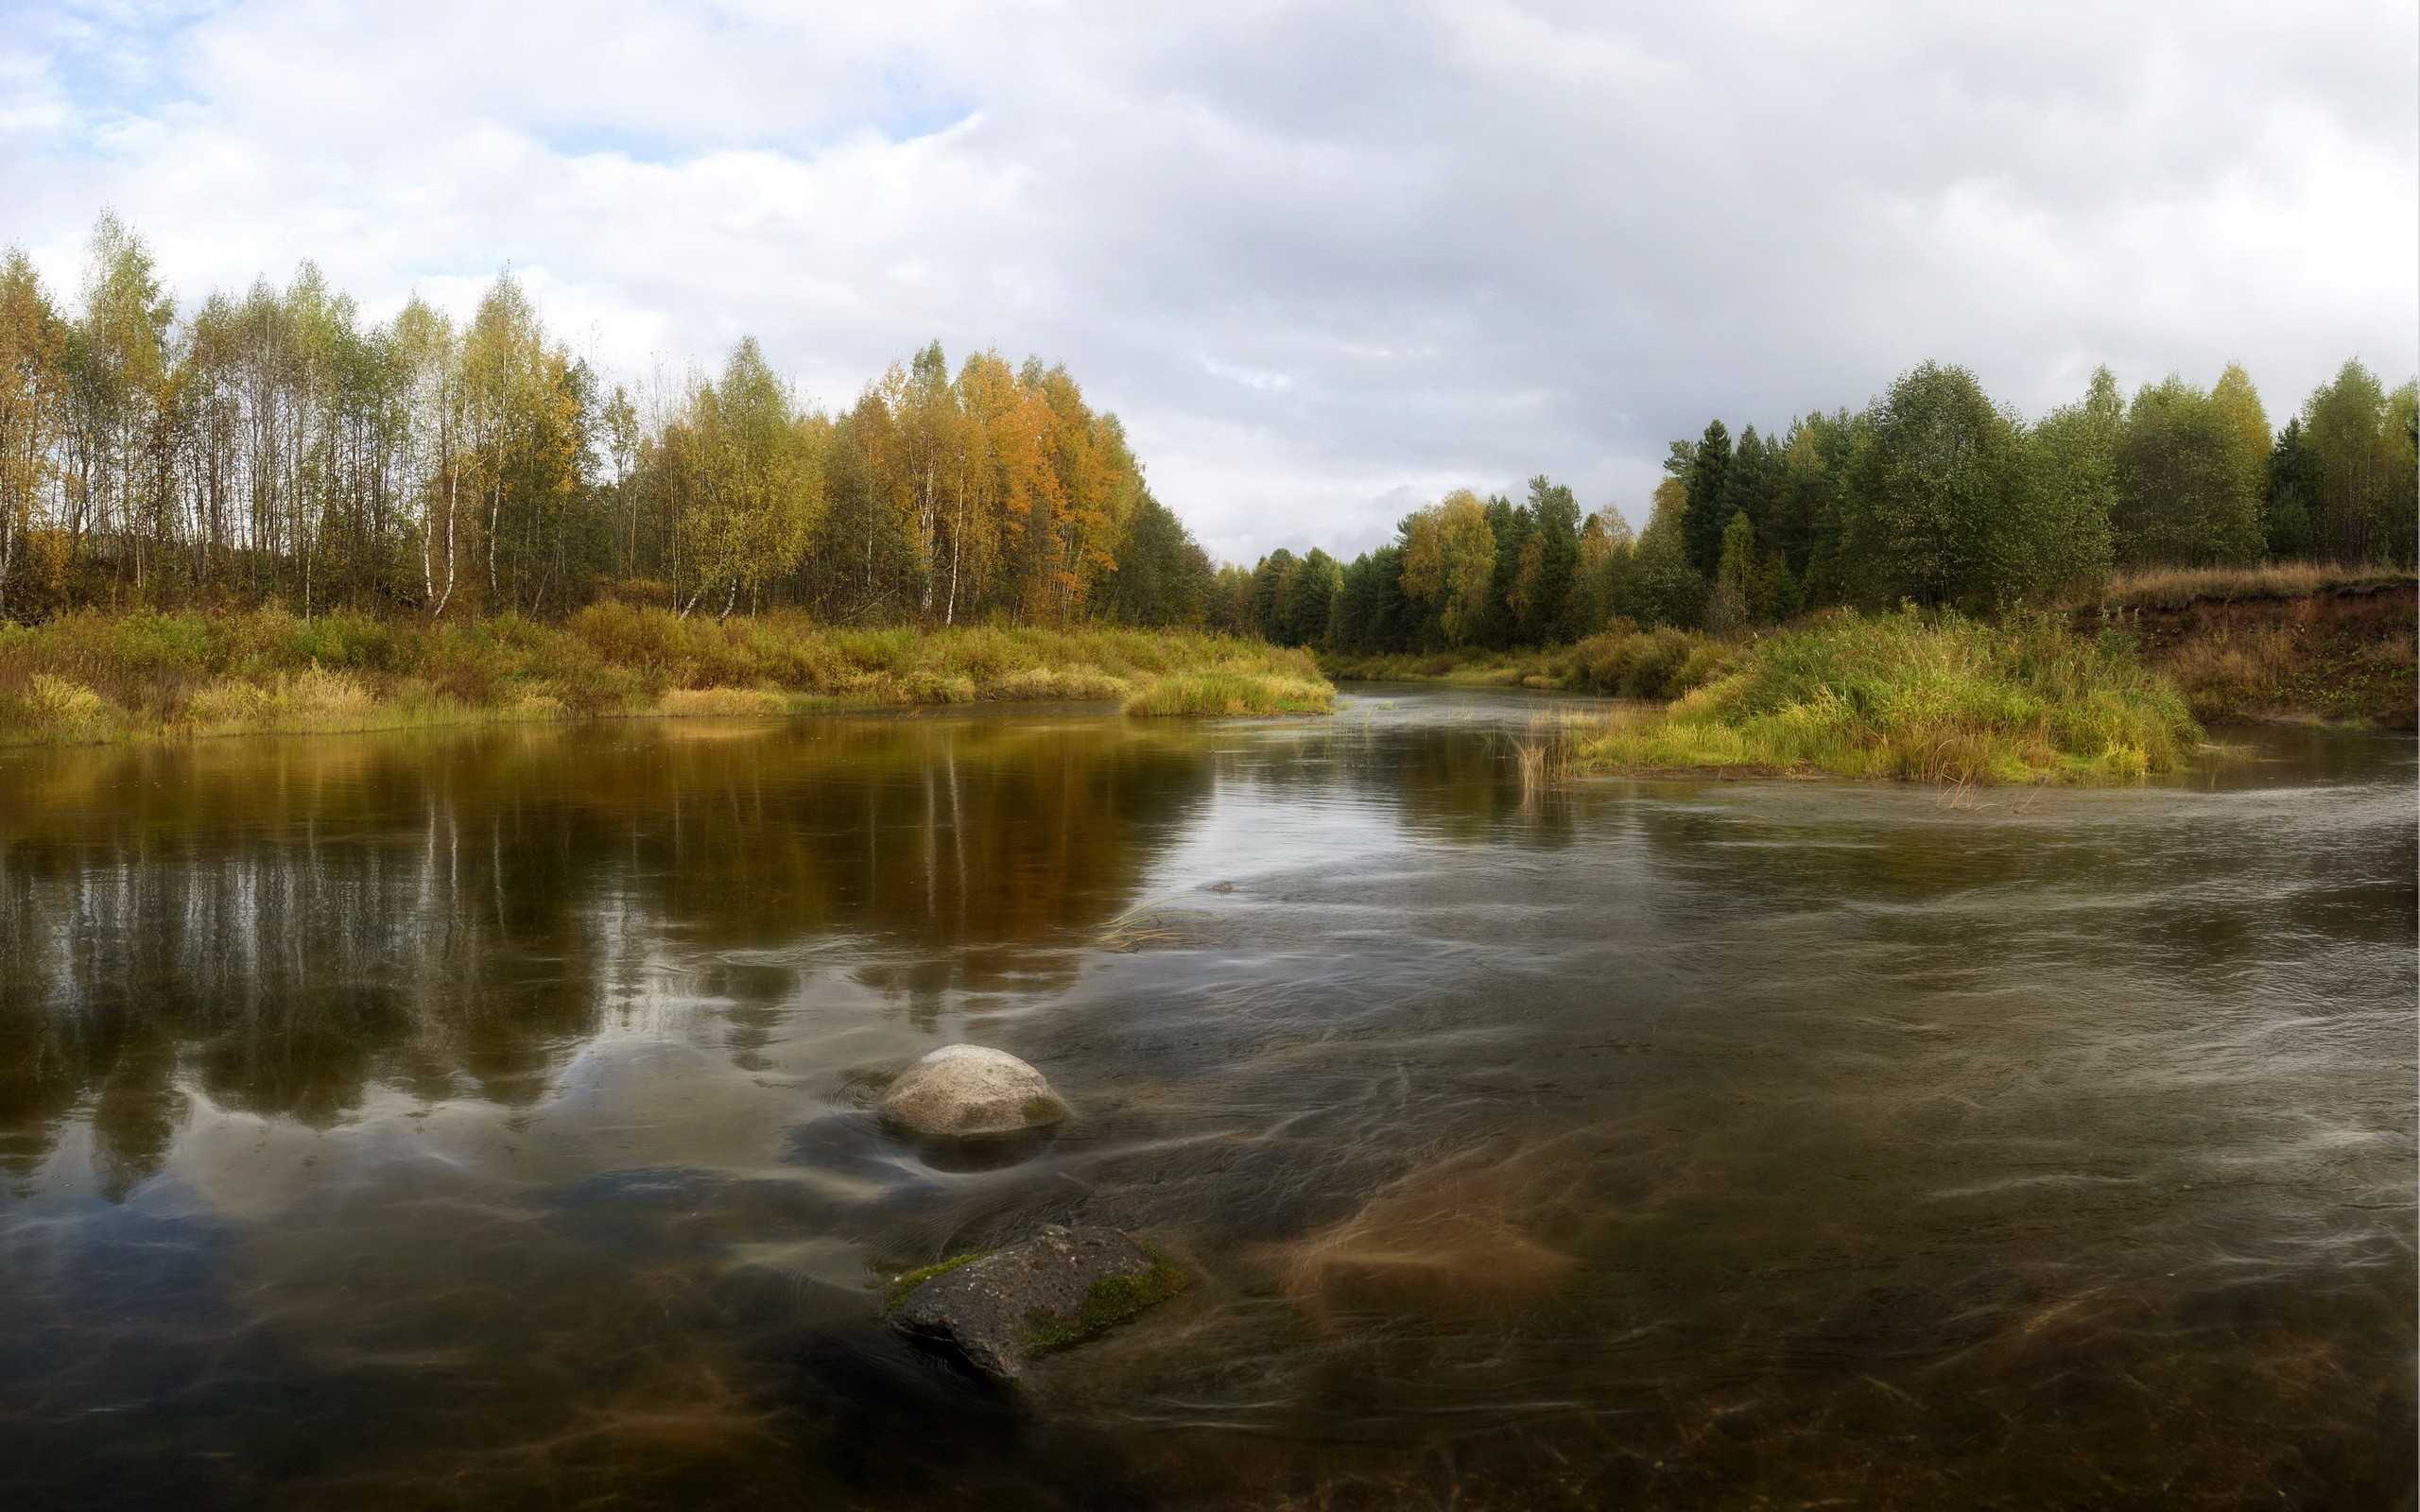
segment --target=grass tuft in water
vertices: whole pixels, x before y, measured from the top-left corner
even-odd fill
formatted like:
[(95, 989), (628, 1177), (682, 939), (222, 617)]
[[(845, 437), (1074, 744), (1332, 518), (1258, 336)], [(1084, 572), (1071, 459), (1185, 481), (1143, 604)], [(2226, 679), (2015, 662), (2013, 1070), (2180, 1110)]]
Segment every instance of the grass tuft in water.
[(1872, 618), (1837, 612), (1753, 643), (1728, 674), (1657, 713), (1616, 717), (1573, 753), (1579, 765), (1636, 770), (1730, 769), (1956, 782), (2109, 782), (2170, 768), (2189, 756), (2200, 731), (2176, 687), (2141, 665), (2127, 641), (2115, 635), (2086, 639), (2048, 617), (1998, 625), (1910, 610)]
[(1179, 715), (1230, 716), (1327, 713), (1335, 710), (1335, 689), (1315, 673), (1305, 676), (1287, 673), (1216, 669), (1177, 673), (1151, 681), (1127, 699), (1123, 709), (1128, 714), (1146, 716)]

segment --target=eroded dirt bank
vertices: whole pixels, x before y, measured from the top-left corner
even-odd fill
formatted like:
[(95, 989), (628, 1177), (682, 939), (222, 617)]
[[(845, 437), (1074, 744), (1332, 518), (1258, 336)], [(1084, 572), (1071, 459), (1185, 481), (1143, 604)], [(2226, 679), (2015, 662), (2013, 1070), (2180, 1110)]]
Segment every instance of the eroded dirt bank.
[(2138, 636), (2147, 662), (2174, 678), (2204, 721), (2282, 719), (2369, 724), (2385, 729), (2412, 730), (2415, 719), (2415, 627), (2420, 625), (2420, 591), (2407, 583), (2352, 585), (2290, 595), (2202, 597), (2177, 603), (2078, 610), (2074, 623), (2080, 631), (2116, 625)]

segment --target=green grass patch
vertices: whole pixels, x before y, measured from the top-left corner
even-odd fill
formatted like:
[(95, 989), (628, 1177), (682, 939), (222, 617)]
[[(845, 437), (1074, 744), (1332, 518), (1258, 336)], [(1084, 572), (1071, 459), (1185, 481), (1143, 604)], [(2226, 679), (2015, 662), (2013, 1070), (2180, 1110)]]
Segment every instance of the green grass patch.
[(1029, 1311), (1017, 1341), (1028, 1353), (1040, 1354), (1068, 1348), (1098, 1335), (1118, 1323), (1189, 1288), (1192, 1278), (1153, 1252), (1153, 1269), (1139, 1276), (1109, 1278), (1092, 1284), (1075, 1317), (1063, 1318), (1039, 1309)]
[(1125, 700), (1124, 712), (1133, 716), (1195, 715), (1228, 716), (1327, 713), (1335, 709), (1335, 690), (1323, 678), (1274, 672), (1214, 669), (1196, 672), (1180, 672), (1153, 679)]
[(2144, 667), (2123, 636), (2081, 637), (2048, 617), (2000, 625), (1909, 610), (1869, 618), (1838, 611), (1748, 644), (1727, 673), (1655, 714), (1623, 716), (1575, 741), (1572, 765), (1638, 770), (1731, 769), (1954, 782), (2109, 782), (2171, 768), (2189, 757), (2200, 733), (2183, 697), (2169, 681)]

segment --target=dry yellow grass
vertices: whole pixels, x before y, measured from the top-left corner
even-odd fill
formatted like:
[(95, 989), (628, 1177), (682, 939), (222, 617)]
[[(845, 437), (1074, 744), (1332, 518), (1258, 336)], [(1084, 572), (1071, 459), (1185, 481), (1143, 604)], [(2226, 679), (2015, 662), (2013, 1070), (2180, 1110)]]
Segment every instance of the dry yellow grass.
[(677, 717), (740, 717), (785, 713), (789, 706), (789, 698), (778, 692), (761, 689), (717, 687), (701, 689), (673, 689), (666, 691), (657, 707), (662, 714)]
[(2172, 567), (2145, 569), (2117, 575), (2084, 604), (2111, 608), (2150, 607), (2175, 608), (2199, 600), (2296, 597), (2336, 589), (2413, 581), (2412, 572), (2389, 566), (2304, 562), (2284, 562), (2238, 567)]
[(1335, 709), (1335, 689), (1324, 680), (1280, 674), (1219, 669), (1175, 674), (1156, 679), (1126, 700), (1123, 711), (1131, 715), (1152, 716), (1174, 715), (1236, 716), (1327, 713)]
[(1273, 698), (1293, 708), (1334, 696), (1308, 652), (1197, 632), (1085, 627), (837, 629), (791, 613), (723, 622), (602, 603), (555, 624), (508, 618), (441, 623), (335, 613), (303, 620), (273, 609), (239, 613), (80, 612), (33, 627), (0, 624), (0, 744), (49, 744), (177, 735), (346, 730), (602, 715), (757, 716), (807, 710), (1014, 701), (1142, 701), (1153, 708), (1202, 701), (1213, 689), (1251, 688), (1253, 710)]

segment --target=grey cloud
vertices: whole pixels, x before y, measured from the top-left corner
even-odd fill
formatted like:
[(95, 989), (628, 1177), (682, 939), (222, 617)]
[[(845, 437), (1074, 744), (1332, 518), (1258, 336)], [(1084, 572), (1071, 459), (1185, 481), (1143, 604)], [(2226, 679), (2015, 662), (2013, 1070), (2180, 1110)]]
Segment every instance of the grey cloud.
[[(2123, 7), (1399, 5), (729, 7), (713, 15), (636, 1), (614, 6), (346, 8), (242, 2), (178, 26), (106, 38), (159, 85), (119, 109), (80, 96), (70, 123), (0, 117), (14, 235), (59, 266), (106, 196), (151, 233), (181, 284), (239, 281), (308, 253), (376, 309), (419, 281), (515, 262), (620, 365), (706, 360), (746, 329), (833, 402), (924, 338), (1061, 360), (1128, 421), (1158, 489), (1221, 552), (1370, 544), (1411, 501), (1460, 482), (1504, 489), (1545, 471), (1638, 515), (1667, 443), (1717, 415), (1765, 424), (1862, 399), (1926, 356), (1970, 363), (1996, 393), (2031, 411), (2067, 398), (2099, 361), (2131, 383), (2244, 360), (2279, 413), (2349, 353), (2401, 377), (2420, 359), (2420, 176), (2410, 8), (2150, 4)], [(0, 44), (40, 60), (61, 32), (26, 21)]]

